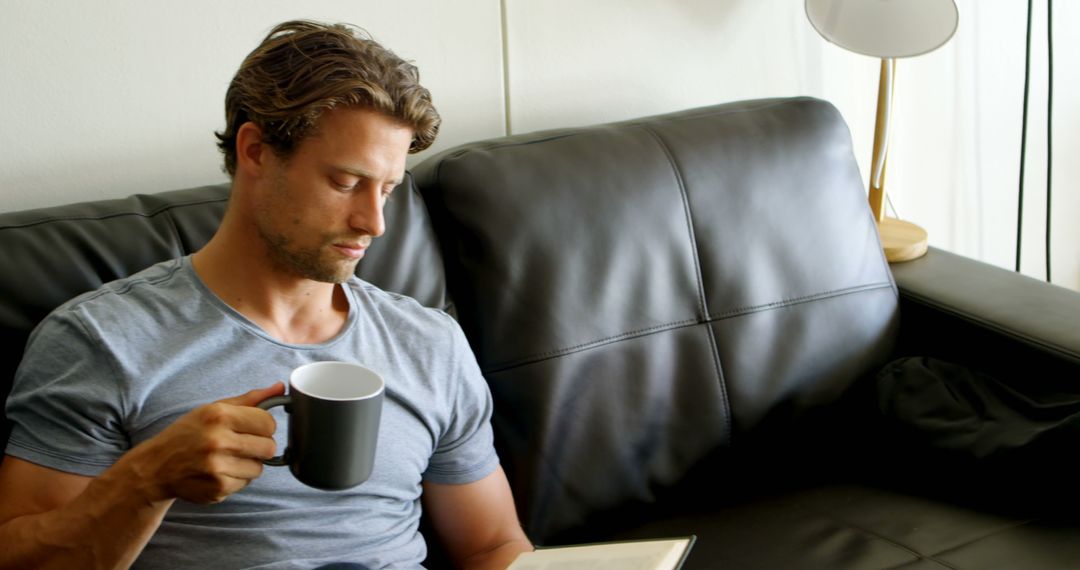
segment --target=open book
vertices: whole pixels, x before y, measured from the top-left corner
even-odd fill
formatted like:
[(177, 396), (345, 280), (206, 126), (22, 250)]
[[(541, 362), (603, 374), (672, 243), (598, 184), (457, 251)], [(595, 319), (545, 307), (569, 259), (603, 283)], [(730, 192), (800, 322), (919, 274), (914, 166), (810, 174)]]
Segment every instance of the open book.
[(681, 567), (696, 539), (695, 535), (682, 538), (616, 542), (543, 548), (522, 554), (511, 564), (508, 570), (677, 570)]

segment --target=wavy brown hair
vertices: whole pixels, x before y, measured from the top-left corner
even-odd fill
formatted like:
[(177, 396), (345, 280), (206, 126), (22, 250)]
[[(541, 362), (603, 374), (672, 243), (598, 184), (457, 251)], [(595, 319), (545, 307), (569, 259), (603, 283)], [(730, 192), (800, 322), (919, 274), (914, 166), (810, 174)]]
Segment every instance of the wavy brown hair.
[(328, 25), (309, 21), (290, 21), (277, 25), (243, 62), (229, 86), (226, 96), (226, 129), (216, 133), (219, 148), (224, 154), (226, 172), (233, 177), (236, 167), (236, 136), (240, 127), (249, 120), (263, 131), (263, 144), (268, 144), (280, 158), (288, 158), (303, 139), (314, 134), (318, 120), (324, 112), (339, 106), (361, 106), (381, 112), (412, 128), (414, 135), (409, 152), (414, 153), (429, 147), (436, 137), (441, 120), (432, 103), (429, 91), (420, 85), (418, 69), (374, 41), (363, 30), (343, 24)]

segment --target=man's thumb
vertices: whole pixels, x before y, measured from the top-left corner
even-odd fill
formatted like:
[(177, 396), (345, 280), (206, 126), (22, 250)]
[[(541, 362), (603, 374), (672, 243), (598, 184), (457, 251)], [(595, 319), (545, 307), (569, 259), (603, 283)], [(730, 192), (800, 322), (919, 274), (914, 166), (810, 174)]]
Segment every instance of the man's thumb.
[(241, 395), (221, 400), (219, 401), (222, 403), (241, 406), (254, 406), (272, 397), (285, 394), (285, 387), (283, 383), (279, 381), (270, 386), (265, 388), (255, 389)]

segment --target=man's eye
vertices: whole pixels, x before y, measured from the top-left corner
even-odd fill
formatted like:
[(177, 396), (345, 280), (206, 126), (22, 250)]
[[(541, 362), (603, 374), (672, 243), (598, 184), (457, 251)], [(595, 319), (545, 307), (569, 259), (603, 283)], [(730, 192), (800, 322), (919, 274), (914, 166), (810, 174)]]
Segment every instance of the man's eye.
[(355, 188), (355, 182), (344, 183), (338, 180), (332, 180), (332, 184), (337, 188), (343, 190), (351, 190)]

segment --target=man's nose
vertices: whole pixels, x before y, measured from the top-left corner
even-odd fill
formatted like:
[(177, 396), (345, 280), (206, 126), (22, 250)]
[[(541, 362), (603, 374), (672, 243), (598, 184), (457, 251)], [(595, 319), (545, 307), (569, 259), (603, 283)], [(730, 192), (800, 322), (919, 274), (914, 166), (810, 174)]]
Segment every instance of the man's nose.
[(355, 193), (349, 224), (354, 231), (375, 237), (380, 237), (385, 231), (385, 220), (383, 214), (383, 207), (385, 200), (382, 194), (382, 188), (378, 185), (373, 184), (359, 192)]

